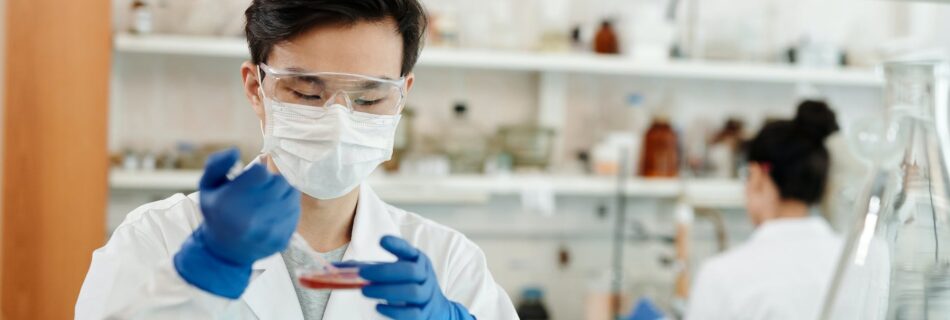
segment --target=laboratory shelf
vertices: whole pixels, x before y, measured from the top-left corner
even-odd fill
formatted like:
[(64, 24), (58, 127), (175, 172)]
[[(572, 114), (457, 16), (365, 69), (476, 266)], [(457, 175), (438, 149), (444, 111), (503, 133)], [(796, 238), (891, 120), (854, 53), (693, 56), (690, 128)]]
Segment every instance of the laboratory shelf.
[[(639, 61), (621, 56), (608, 56), (592, 54), (519, 52), (460, 49), (428, 48), (422, 51), (418, 65), (423, 67), (502, 70), (559, 73), (595, 74), (697, 80), (761, 82), (770, 83), (803, 83), (827, 85), (865, 87), (880, 87), (884, 81), (878, 74), (868, 69), (832, 68), (805, 68), (789, 65), (758, 63), (706, 61), (677, 61), (657, 62)], [(117, 34), (114, 39), (115, 49), (120, 53), (137, 53), (245, 58), (249, 56), (245, 40), (241, 38), (234, 38), (176, 35), (141, 35)]]
[[(391, 175), (376, 174), (366, 181), (382, 198), (395, 203), (438, 204), (483, 204), (489, 202), (492, 195), (509, 195), (535, 197), (558, 196), (607, 197), (618, 195), (618, 184), (615, 177), (536, 175), (488, 176), (480, 175), (424, 176)], [(690, 180), (668, 179), (631, 179), (624, 184), (624, 195), (634, 198), (681, 199), (696, 206), (730, 208), (742, 206), (743, 196), (742, 183), (736, 180), (718, 179), (698, 179)], [(194, 191), (201, 174), (201, 171), (137, 171), (113, 170), (110, 175), (110, 187), (115, 190)]]
[(126, 53), (140, 53), (221, 57), (240, 58), (249, 58), (249, 52), (245, 39), (236, 37), (221, 37), (178, 35), (147, 35), (117, 34), (114, 38), (114, 46), (116, 51)]
[(574, 73), (684, 79), (689, 80), (706, 80), (787, 83), (803, 83), (846, 86), (871, 87), (881, 86), (883, 82), (873, 70), (841, 68), (806, 68), (789, 65), (758, 63), (714, 61), (638, 61), (627, 57), (586, 54), (480, 51), (443, 49), (426, 49), (421, 55), (419, 65), (426, 67), (438, 67)]
[(147, 190), (196, 190), (202, 171), (194, 170), (166, 170), (148, 171), (140, 170), (120, 170), (114, 169), (110, 171), (109, 180), (110, 187), (114, 189)]

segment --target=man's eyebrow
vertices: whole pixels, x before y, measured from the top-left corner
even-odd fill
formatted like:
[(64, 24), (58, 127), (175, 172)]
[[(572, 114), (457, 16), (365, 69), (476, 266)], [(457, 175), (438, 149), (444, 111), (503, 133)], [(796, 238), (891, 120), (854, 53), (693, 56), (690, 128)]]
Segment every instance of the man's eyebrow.
[(286, 71), (300, 73), (311, 73), (310, 71), (300, 67), (292, 66), (290, 67), (285, 69)]
[(379, 82), (375, 81), (360, 81), (358, 87), (361, 89), (374, 89), (379, 87), (383, 85)]
[(316, 76), (299, 76), (301, 77), (296, 77), (299, 81), (303, 81), (308, 83), (319, 84), (323, 84), (324, 82), (325, 81), (321, 78)]

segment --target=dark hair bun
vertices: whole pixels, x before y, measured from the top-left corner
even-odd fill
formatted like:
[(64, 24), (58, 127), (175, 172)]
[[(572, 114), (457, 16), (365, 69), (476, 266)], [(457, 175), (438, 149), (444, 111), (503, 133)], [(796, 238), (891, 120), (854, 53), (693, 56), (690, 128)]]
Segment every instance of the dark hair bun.
[(796, 129), (802, 134), (820, 143), (833, 133), (839, 130), (835, 114), (824, 101), (806, 100), (799, 104), (797, 112), (794, 121)]

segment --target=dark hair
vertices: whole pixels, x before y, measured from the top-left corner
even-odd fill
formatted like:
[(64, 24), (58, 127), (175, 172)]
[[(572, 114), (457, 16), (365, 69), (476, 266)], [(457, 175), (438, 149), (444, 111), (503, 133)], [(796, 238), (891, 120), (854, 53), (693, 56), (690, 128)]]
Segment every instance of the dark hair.
[(245, 32), (253, 63), (258, 64), (265, 62), (274, 45), (291, 38), (314, 27), (330, 25), (350, 25), (363, 21), (376, 22), (391, 18), (395, 21), (397, 28), (396, 32), (403, 37), (403, 56), (401, 70), (401, 75), (406, 75), (412, 70), (418, 58), (422, 45), (427, 24), (427, 17), (421, 4), (416, 0), (254, 0), (245, 12), (246, 21)]
[(749, 144), (749, 161), (768, 164), (770, 176), (777, 186), (783, 199), (795, 199), (810, 204), (817, 203), (824, 192), (830, 164), (830, 155), (824, 144), (825, 139), (839, 129), (834, 112), (822, 101), (807, 100), (799, 105), (794, 120), (775, 121), (767, 124)]

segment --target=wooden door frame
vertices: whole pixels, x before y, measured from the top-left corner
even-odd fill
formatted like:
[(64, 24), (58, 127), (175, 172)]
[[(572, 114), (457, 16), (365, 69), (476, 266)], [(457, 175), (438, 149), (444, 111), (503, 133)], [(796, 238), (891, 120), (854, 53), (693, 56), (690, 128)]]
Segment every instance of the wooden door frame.
[(105, 219), (108, 188), (107, 138), (109, 81), (111, 61), (111, 0), (4, 0), (6, 7), (4, 22), (6, 28), (4, 67), (2, 192), (2, 229), (0, 287), (3, 319), (72, 319), (76, 299), (94, 249), (102, 245), (105, 238)]

